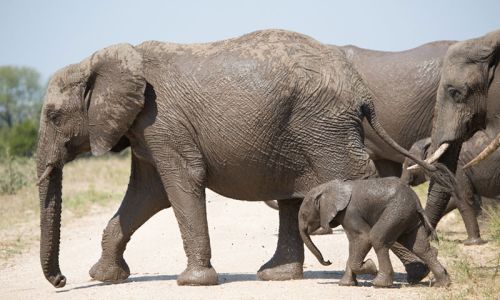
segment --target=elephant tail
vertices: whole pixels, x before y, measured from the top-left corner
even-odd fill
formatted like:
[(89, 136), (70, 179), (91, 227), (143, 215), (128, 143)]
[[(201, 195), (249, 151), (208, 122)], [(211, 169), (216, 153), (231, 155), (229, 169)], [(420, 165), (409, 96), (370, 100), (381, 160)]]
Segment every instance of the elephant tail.
[(376, 115), (374, 106), (371, 101), (366, 101), (362, 108), (363, 108), (363, 112), (371, 126), (380, 138), (399, 153), (409, 158), (422, 167), (425, 173), (438, 184), (445, 188), (445, 190), (455, 196), (456, 195), (457, 185), (454, 174), (445, 165), (438, 163), (431, 164), (420, 159), (402, 147), (393, 140), (381, 125)]
[(425, 212), (420, 204), (420, 202), (417, 198), (417, 212), (419, 215), (422, 223), (424, 227), (430, 236), (432, 240), (439, 241), (435, 228), (431, 225), (430, 221), (425, 213)]

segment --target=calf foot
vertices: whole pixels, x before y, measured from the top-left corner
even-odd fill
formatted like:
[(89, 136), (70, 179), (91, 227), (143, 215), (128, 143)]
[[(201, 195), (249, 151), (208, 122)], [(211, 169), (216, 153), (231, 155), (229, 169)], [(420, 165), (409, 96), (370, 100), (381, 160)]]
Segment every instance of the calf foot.
[(431, 285), (434, 287), (446, 287), (450, 286), (451, 282), (450, 277), (446, 275), (447, 276), (441, 277), (443, 278), (436, 279), (436, 281)]
[(130, 275), (130, 270), (127, 264), (123, 258), (119, 259), (118, 262), (114, 260), (106, 260), (101, 257), (97, 263), (90, 269), (89, 274), (93, 279), (104, 282), (109, 282), (116, 283), (126, 280)]
[(363, 272), (364, 274), (377, 275), (378, 271), (376, 266), (372, 259), (367, 259), (363, 264)]
[(177, 284), (181, 286), (186, 285), (192, 286), (196, 286), (217, 285), (218, 283), (218, 275), (213, 267), (202, 267), (196, 266), (198, 267), (189, 267), (180, 274), (177, 278)]
[(486, 243), (488, 242), (484, 240), (479, 237), (470, 237), (463, 241), (463, 244), (468, 246), (471, 245), (481, 245)]
[(429, 274), (430, 270), (428, 266), (421, 262), (413, 262), (405, 265), (405, 267), (407, 274), (407, 282), (410, 284), (417, 284)]
[(379, 272), (372, 282), (373, 286), (376, 287), (388, 287), (392, 286), (393, 282), (393, 278), (392, 274), (386, 274)]
[(348, 276), (346, 273), (341, 279), (338, 284), (341, 286), (357, 286), (358, 284), (357, 280), (351, 276)]

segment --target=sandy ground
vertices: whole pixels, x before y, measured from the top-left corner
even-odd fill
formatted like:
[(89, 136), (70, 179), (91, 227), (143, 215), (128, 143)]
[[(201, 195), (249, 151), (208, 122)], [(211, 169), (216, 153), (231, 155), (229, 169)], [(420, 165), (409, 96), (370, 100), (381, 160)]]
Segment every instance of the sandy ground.
[[(176, 276), (184, 269), (186, 261), (178, 227), (172, 210), (161, 211), (136, 232), (128, 246), (125, 256), (132, 273), (128, 280), (120, 284), (106, 284), (91, 280), (87, 272), (99, 257), (101, 234), (108, 220), (114, 213), (114, 209), (106, 209), (92, 216), (86, 217), (62, 227), (60, 265), (69, 282), (63, 289), (55, 289), (46, 281), (42, 274), (36, 245), (25, 254), (16, 258), (3, 266), (0, 275), (0, 299), (135, 299), (139, 298), (158, 299), (330, 299), (422, 299), (434, 290), (423, 285), (412, 287), (404, 285), (405, 272), (400, 262), (393, 258), (396, 275), (394, 289), (376, 289), (371, 286), (371, 277), (360, 280), (360, 287), (341, 287), (337, 284), (342, 275), (348, 253), (347, 239), (343, 231), (337, 228), (332, 235), (312, 237), (326, 258), (332, 261), (332, 266), (322, 267), (306, 249), (305, 268), (305, 279), (285, 282), (266, 282), (256, 280), (256, 270), (273, 255), (277, 240), (278, 212), (262, 204), (231, 200), (207, 191), (208, 212), (212, 249), (212, 263), (219, 274), (219, 285), (208, 287), (180, 287), (176, 285)], [(368, 256), (375, 258), (372, 251)]]

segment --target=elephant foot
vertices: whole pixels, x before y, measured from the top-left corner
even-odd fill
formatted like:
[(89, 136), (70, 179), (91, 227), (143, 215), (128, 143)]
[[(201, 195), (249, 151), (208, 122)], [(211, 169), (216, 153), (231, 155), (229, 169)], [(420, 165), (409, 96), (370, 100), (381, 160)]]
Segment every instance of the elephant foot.
[(119, 260), (119, 262), (104, 260), (102, 258), (90, 269), (89, 274), (92, 278), (99, 281), (106, 282), (118, 283), (123, 281), (130, 276), (130, 270), (127, 264), (123, 258)]
[(358, 284), (357, 280), (356, 279), (349, 276), (344, 275), (341, 279), (338, 284), (341, 286), (357, 286)]
[(184, 285), (193, 286), (199, 286), (218, 285), (218, 275), (213, 267), (187, 267), (177, 278), (177, 284), (180, 286), (186, 286)]
[(424, 263), (420, 262), (413, 262), (405, 265), (405, 267), (407, 274), (407, 282), (410, 284), (416, 284), (418, 283), (428, 275), (430, 271), (428, 267)]
[(387, 274), (381, 273), (379, 272), (372, 282), (373, 286), (379, 288), (383, 288), (392, 286), (393, 282), (393, 278), (392, 274)]
[(484, 240), (479, 237), (474, 237), (476, 238), (470, 237), (463, 241), (463, 244), (467, 246), (472, 245), (481, 245), (486, 243), (488, 242)]
[(434, 287), (447, 287), (451, 285), (451, 280), (449, 276), (447, 275), (441, 278), (437, 279), (436, 280), (432, 285)]
[(377, 267), (376, 266), (372, 259), (367, 259), (363, 264), (363, 274), (377, 275), (378, 273)]
[(331, 227), (326, 228), (321, 227), (319, 228), (312, 233), (311, 235), (325, 235), (332, 234), (333, 231)]
[(280, 281), (298, 279), (303, 279), (303, 267), (302, 263), (297, 262), (287, 263), (288, 264), (275, 265), (273, 262), (273, 258), (271, 260), (262, 266), (257, 273), (257, 277), (259, 280), (270, 281)]

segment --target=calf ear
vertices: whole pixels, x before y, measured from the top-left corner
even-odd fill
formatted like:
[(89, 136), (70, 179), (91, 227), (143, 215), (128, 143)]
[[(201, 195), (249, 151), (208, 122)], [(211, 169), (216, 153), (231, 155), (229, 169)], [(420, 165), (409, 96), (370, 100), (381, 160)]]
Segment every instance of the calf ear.
[(319, 203), (320, 221), (322, 228), (329, 228), (329, 224), (335, 217), (338, 213), (346, 208), (350, 201), (352, 193), (352, 189), (350, 185), (340, 181), (334, 181), (327, 184), (324, 189), (318, 201)]

